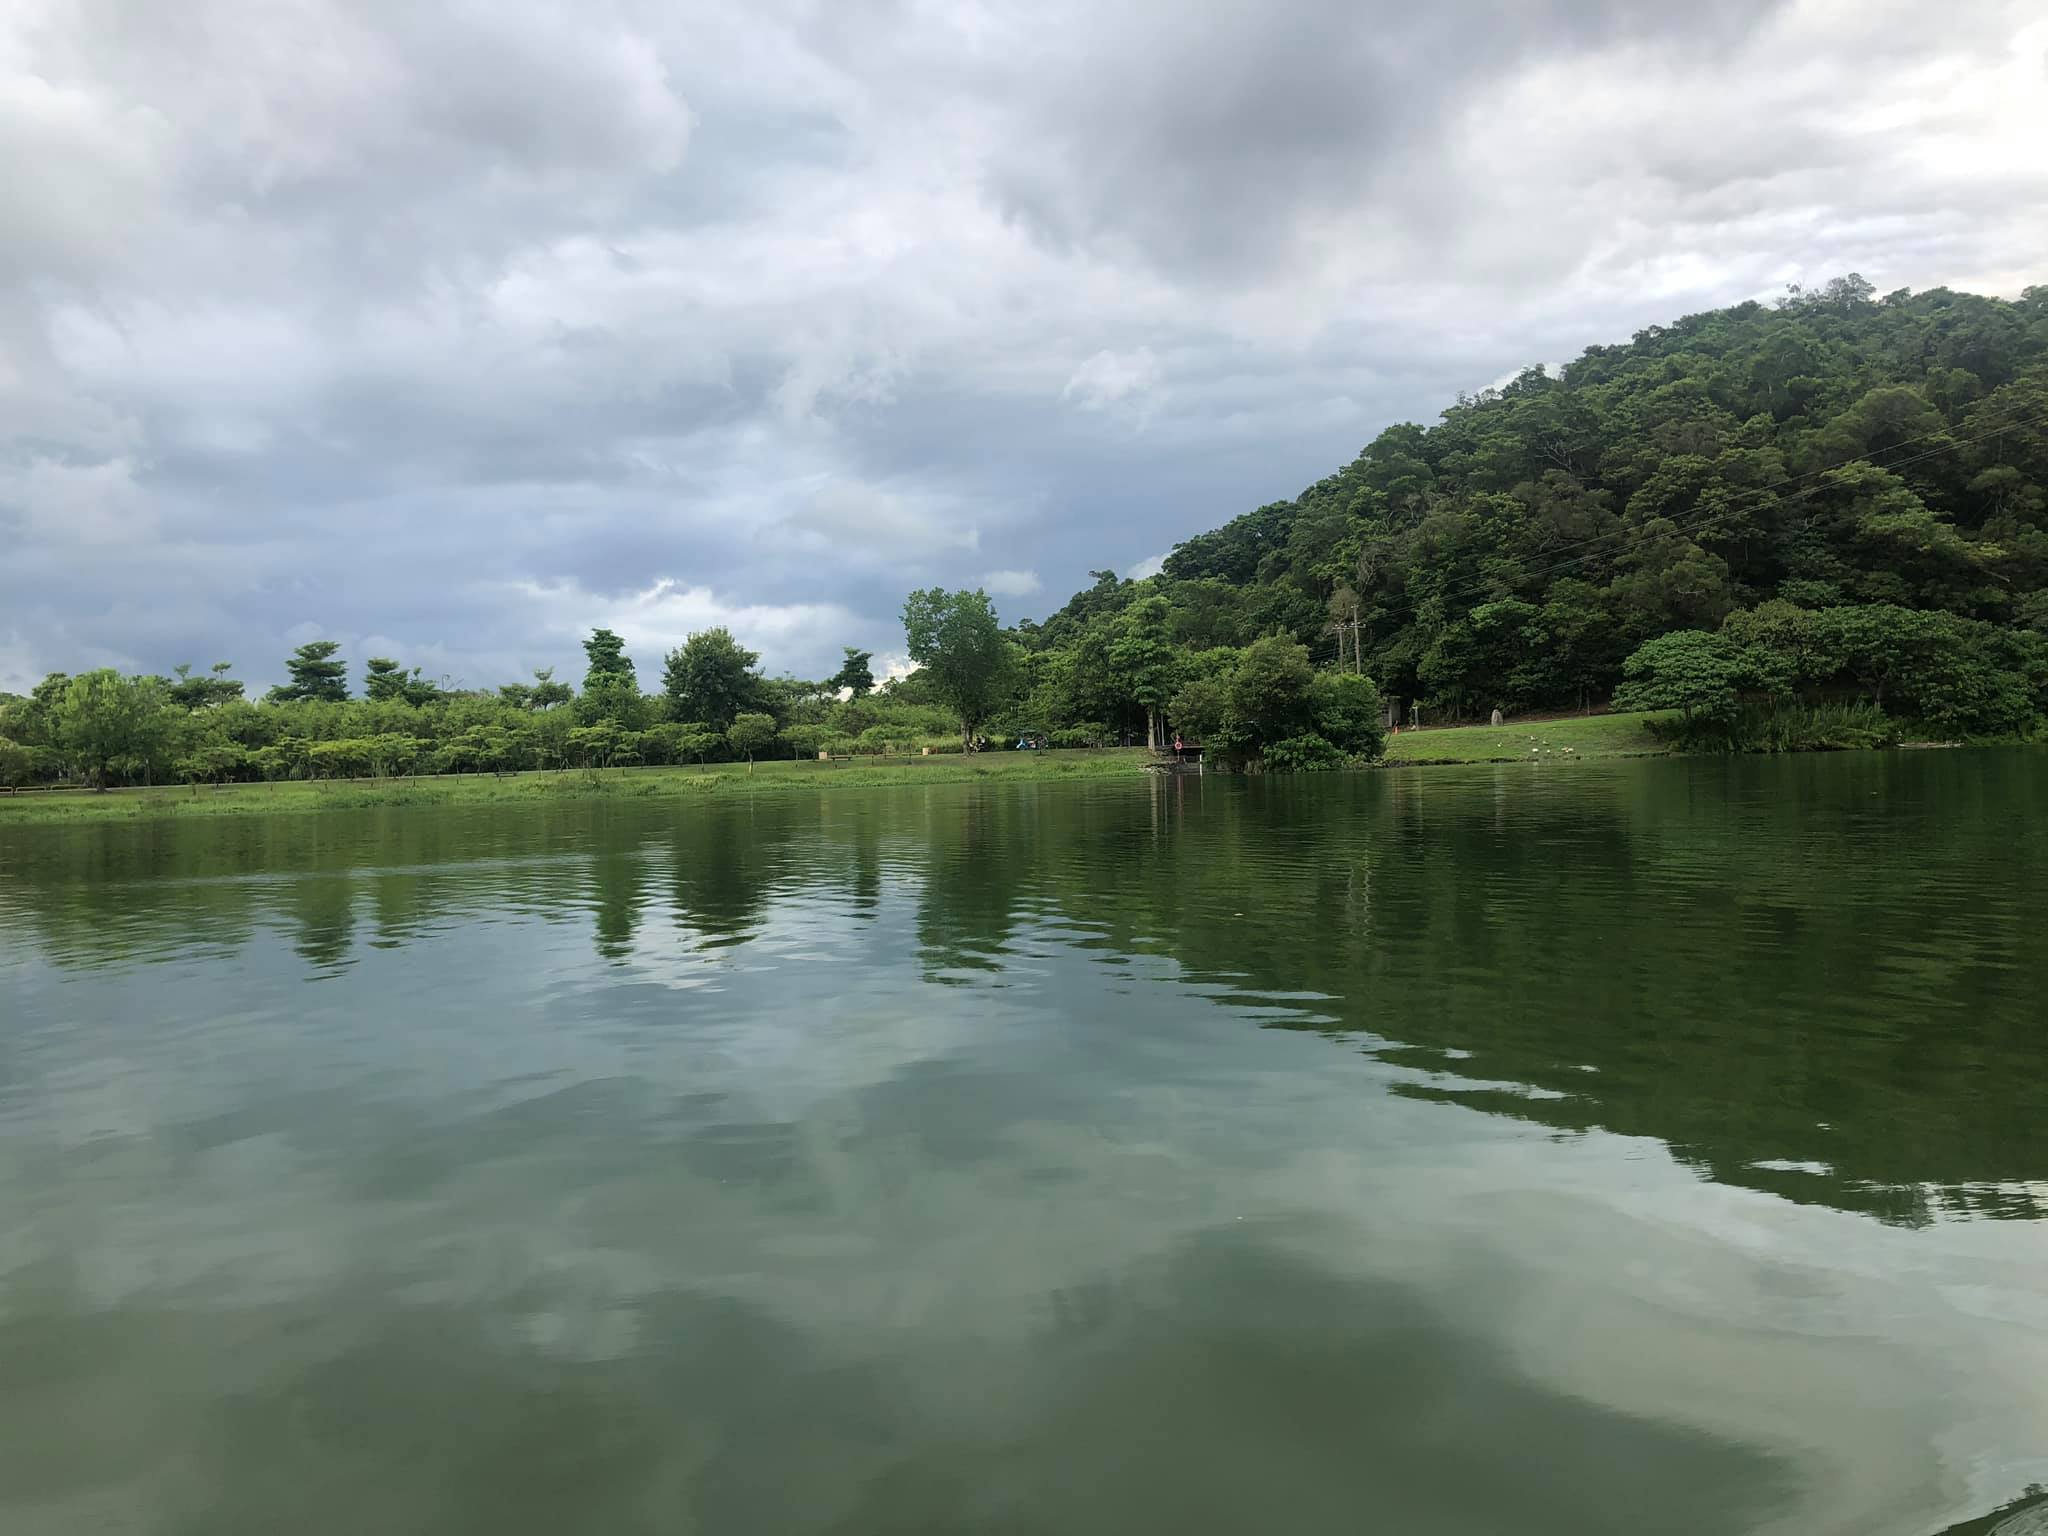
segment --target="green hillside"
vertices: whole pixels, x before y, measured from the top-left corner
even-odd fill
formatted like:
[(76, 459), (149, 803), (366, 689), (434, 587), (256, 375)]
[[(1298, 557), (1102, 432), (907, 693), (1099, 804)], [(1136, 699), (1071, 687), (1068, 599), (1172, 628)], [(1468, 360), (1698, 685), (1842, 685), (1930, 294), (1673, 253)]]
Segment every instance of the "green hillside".
[[(1142, 701), (1116, 691), (1109, 655), (1134, 605), (1156, 597), (1164, 608), (1146, 619), (1186, 658), (1280, 632), (1305, 645), (1316, 664), (1358, 667), (1401, 709), (1439, 720), (1585, 706), (1633, 681), (1633, 703), (1714, 710), (1761, 700), (1861, 699), (1956, 732), (2005, 733), (2039, 724), (2048, 680), (2048, 286), (2009, 301), (1940, 290), (1879, 296), (1853, 275), (1814, 291), (1692, 316), (1586, 352), (1556, 375), (1532, 367), (1504, 388), (1457, 401), (1434, 426), (1392, 425), (1331, 477), (1178, 545), (1155, 580), (1133, 584), (1106, 573), (1045, 622), (1020, 631), (1036, 658), (1041, 717), (1141, 719)], [(1691, 630), (1682, 655), (1627, 664), (1644, 641)], [(1743, 644), (1719, 638), (1731, 616), (1761, 611)], [(1791, 650), (1757, 651), (1760, 627)], [(1708, 686), (1691, 700), (1676, 669)]]

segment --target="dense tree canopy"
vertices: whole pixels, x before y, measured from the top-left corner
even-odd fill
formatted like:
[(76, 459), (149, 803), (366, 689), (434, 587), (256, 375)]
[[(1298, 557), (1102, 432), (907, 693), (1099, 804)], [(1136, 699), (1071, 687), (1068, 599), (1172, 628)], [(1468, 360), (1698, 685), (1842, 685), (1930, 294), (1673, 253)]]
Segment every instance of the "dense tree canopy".
[(741, 713), (757, 712), (766, 701), (766, 690), (758, 672), (759, 654), (740, 645), (727, 628), (721, 626), (690, 635), (682, 647), (669, 652), (665, 659), (663, 693), (673, 719), (702, 722), (718, 730), (727, 730)]
[(73, 758), (87, 782), (103, 788), (117, 764), (139, 771), (145, 782), (159, 759), (167, 715), (164, 708), (167, 692), (160, 679), (124, 677), (112, 669), (102, 669), (70, 678), (54, 700), (50, 728), (53, 740)]

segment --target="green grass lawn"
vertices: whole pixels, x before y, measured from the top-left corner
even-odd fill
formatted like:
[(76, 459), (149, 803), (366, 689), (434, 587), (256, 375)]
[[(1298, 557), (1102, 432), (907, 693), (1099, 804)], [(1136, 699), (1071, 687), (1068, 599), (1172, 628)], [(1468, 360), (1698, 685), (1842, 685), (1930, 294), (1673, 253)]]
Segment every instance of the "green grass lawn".
[[(377, 781), (297, 781), (196, 788), (120, 789), (101, 794), (72, 790), (0, 796), (0, 825), (283, 813), (402, 805), (539, 804), (601, 799), (695, 799), (789, 792), (971, 782), (1047, 782), (1132, 776), (1152, 760), (1142, 748), (842, 760), (831, 762), (780, 760), (703, 766), (434, 777)], [(1650, 714), (1618, 714), (1479, 726), (1429, 728), (1388, 738), (1386, 760), (1391, 765), (1570, 760), (1663, 754), (1669, 749), (1644, 728)]]
[(1646, 723), (1661, 716), (1643, 713), (1567, 717), (1523, 722), (1510, 721), (1499, 727), (1480, 725), (1407, 730), (1388, 739), (1386, 757), (1389, 764), (1411, 764), (1570, 760), (1665, 754), (1671, 749), (1647, 730)]
[(116, 789), (103, 794), (72, 790), (0, 796), (0, 826), (33, 822), (71, 822), (299, 812), (376, 806), (562, 802), (592, 799), (681, 799), (829, 789), (994, 781), (1061, 781), (1135, 775), (1150, 758), (1142, 749), (1108, 749), (842, 760), (763, 761), (702, 766), (629, 768), (602, 771), (530, 772), (505, 776), (444, 776), (376, 781), (295, 781), (192, 788)]

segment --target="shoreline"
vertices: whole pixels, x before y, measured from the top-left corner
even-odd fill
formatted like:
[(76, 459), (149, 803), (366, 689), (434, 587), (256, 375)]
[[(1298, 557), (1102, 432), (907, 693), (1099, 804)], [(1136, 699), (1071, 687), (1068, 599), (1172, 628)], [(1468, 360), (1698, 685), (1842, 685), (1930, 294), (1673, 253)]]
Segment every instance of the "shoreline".
[[(15, 827), (182, 821), (200, 818), (316, 814), (340, 810), (498, 805), (561, 805), (621, 800), (659, 801), (967, 783), (1053, 783), (1126, 779), (1165, 767), (1144, 748), (1103, 748), (902, 758), (766, 761), (677, 766), (635, 766), (601, 770), (526, 770), (513, 774), (447, 775), (380, 779), (267, 781), (216, 786), (42, 790), (0, 795), (0, 832)], [(1650, 714), (1557, 717), (1518, 724), (1431, 727), (1390, 736), (1382, 760), (1357, 771), (1635, 760), (1689, 756), (1673, 750), (1649, 733)], [(1958, 742), (1918, 742), (1887, 750), (1951, 748)]]
[(12, 826), (189, 820), (197, 818), (307, 814), (388, 807), (457, 807), (475, 805), (554, 805), (622, 800), (695, 800), (771, 794), (981, 782), (1068, 782), (1132, 777), (1151, 759), (1144, 748), (1051, 752), (839, 760), (764, 760), (753, 764), (668, 765), (363, 779), (265, 781), (214, 785), (45, 790), (0, 795), (0, 833)]

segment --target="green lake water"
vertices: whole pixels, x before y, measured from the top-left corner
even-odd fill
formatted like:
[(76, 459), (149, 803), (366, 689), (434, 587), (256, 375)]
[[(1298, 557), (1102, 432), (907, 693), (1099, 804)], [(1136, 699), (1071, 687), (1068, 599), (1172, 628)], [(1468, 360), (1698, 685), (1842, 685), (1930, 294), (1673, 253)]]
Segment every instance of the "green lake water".
[(788, 794), (716, 803), (429, 809), (0, 831), (0, 1532), (51, 1533), (1221, 1533), (1927, 1533), (1986, 1514), (2048, 1473), (2048, 754), (1913, 753)]

